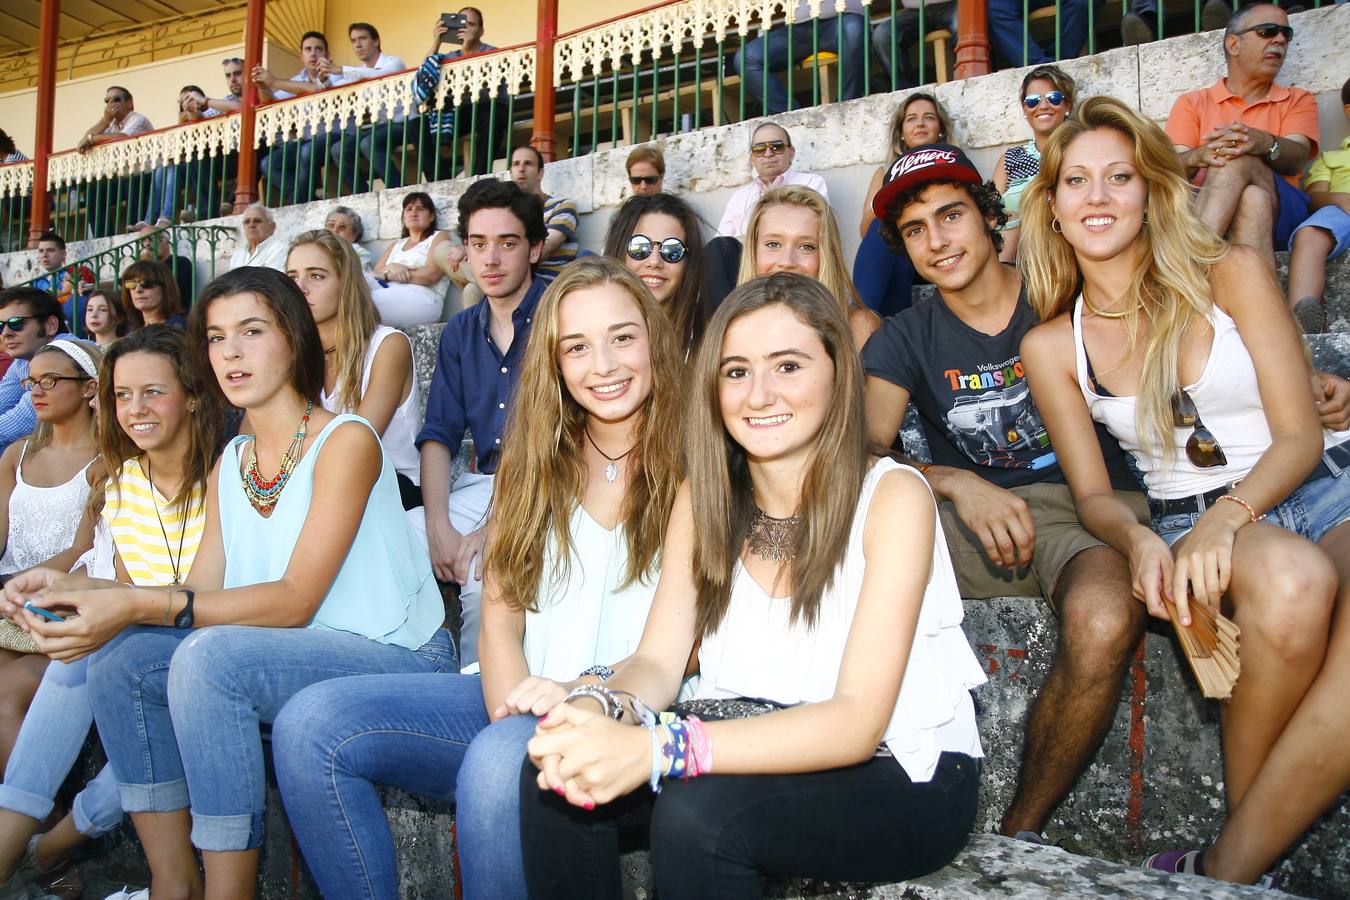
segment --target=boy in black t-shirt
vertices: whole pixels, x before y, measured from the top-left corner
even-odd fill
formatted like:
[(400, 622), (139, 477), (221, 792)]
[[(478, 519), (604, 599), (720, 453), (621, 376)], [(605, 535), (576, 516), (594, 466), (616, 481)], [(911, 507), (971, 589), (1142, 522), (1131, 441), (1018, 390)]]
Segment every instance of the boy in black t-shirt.
[[(998, 261), (1001, 238), (995, 229), (1006, 219), (999, 196), (956, 147), (929, 144), (896, 159), (873, 203), (883, 235), (894, 251), (907, 253), (919, 273), (939, 288), (939, 297), (887, 319), (863, 350), (869, 434), (879, 444), (891, 446), (911, 400), (917, 405), (934, 461), (923, 469), (939, 499), (943, 529), (951, 549), (963, 597), (1042, 596), (1060, 613), (1060, 637), (1056, 660), (1029, 719), (1018, 791), (1000, 826), (1004, 834), (1035, 837), (1096, 752), (1113, 719), (1131, 654), (1144, 630), (1147, 610), (1133, 598), (1127, 560), (1083, 530), (1024, 377), (1018, 345), (1038, 320), (1024, 299), (1019, 273)], [(1115, 446), (1105, 445), (1107, 460), (1115, 459), (1113, 483), (1146, 523), (1147, 507)]]

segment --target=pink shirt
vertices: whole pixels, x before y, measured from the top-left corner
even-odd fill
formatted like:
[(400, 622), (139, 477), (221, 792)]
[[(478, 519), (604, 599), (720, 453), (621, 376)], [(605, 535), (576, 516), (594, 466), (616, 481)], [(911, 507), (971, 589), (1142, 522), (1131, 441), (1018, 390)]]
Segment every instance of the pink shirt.
[(738, 238), (744, 236), (753, 209), (765, 192), (771, 188), (786, 185), (800, 185), (813, 189), (828, 201), (828, 195), (825, 181), (821, 176), (791, 169), (776, 177), (770, 184), (766, 184), (758, 176), (735, 192), (730, 199), (718, 228), (718, 234)]

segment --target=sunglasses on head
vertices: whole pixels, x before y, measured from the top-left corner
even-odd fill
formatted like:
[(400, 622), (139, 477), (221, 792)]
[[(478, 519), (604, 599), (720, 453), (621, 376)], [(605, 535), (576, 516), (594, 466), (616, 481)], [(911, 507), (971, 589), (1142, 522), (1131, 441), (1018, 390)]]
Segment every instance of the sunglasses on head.
[(1175, 428), (1191, 428), (1192, 432), (1186, 442), (1185, 448), (1187, 459), (1198, 468), (1209, 468), (1227, 465), (1226, 455), (1216, 438), (1204, 425), (1193, 400), (1185, 389), (1179, 388), (1177, 394), (1173, 397), (1172, 408)]
[(226, 65), (235, 64), (244, 65), (244, 60), (235, 56), (230, 58), (226, 58), (222, 60), (222, 65)]
[(162, 282), (154, 279), (132, 279), (124, 282), (129, 290), (136, 290), (137, 288), (146, 289), (162, 288)]
[(1032, 93), (1024, 96), (1023, 101), (1027, 109), (1035, 109), (1043, 99), (1053, 107), (1058, 107), (1062, 105), (1066, 99), (1066, 95), (1062, 91), (1055, 90), (1044, 93)]
[(640, 185), (655, 186), (660, 180), (661, 176), (657, 175), (641, 176), (629, 175), (630, 184), (635, 187)]
[(755, 143), (751, 145), (751, 153), (756, 156), (764, 156), (770, 153), (777, 154), (783, 153), (788, 146), (787, 142), (783, 140), (773, 140), (771, 141), (764, 141)]
[(66, 376), (54, 374), (48, 374), (40, 378), (25, 377), (19, 382), (24, 390), (31, 391), (34, 386), (38, 386), (45, 392), (54, 390), (58, 383), (64, 381), (84, 381), (91, 380), (86, 376)]
[(647, 259), (656, 248), (661, 258), (668, 263), (678, 263), (683, 259), (687, 251), (686, 245), (679, 239), (671, 237), (664, 240), (658, 245), (649, 237), (639, 234), (634, 234), (627, 243), (626, 251), (629, 257), (638, 261)]
[(9, 330), (17, 333), (23, 329), (26, 320), (43, 318), (41, 316), (33, 315), (15, 315), (0, 321), (0, 330)]
[(1258, 37), (1268, 40), (1273, 38), (1277, 35), (1283, 35), (1287, 41), (1291, 41), (1294, 33), (1292, 27), (1275, 23), (1262, 23), (1237, 30), (1234, 34), (1239, 36), (1254, 31)]

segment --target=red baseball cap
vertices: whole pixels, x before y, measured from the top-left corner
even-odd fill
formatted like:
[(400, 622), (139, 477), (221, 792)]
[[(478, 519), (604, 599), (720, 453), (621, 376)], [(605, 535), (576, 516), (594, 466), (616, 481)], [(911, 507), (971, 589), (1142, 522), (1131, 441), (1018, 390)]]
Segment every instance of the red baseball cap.
[(984, 181), (976, 168), (960, 148), (946, 144), (930, 144), (913, 149), (897, 158), (887, 170), (882, 186), (873, 199), (872, 208), (878, 219), (886, 219), (888, 206), (897, 195), (917, 185), (932, 181), (956, 181), (978, 185)]

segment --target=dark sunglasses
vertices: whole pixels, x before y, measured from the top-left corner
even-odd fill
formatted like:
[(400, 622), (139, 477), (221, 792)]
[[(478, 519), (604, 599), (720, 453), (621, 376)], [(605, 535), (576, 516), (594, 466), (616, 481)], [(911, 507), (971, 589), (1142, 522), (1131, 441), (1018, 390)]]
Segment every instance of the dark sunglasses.
[(161, 281), (153, 279), (132, 279), (124, 282), (128, 290), (134, 290), (138, 288), (147, 289), (159, 288), (163, 286)]
[(26, 316), (20, 315), (16, 315), (0, 321), (0, 331), (5, 330), (16, 332), (23, 330), (25, 321), (31, 319), (40, 319), (44, 317), (36, 315), (30, 315)]
[(44, 392), (54, 390), (58, 383), (64, 381), (84, 381), (91, 380), (86, 376), (63, 376), (55, 374), (49, 374), (37, 379), (26, 377), (19, 382), (24, 390), (30, 391), (36, 386), (40, 387)]
[(128, 101), (130, 98), (124, 94), (120, 96), (115, 96), (105, 97), (105, 103), (124, 102)]
[(657, 175), (647, 176), (635, 176), (629, 175), (630, 184), (635, 187), (641, 185), (655, 186), (660, 181), (661, 176)]
[(1216, 438), (1204, 425), (1192, 398), (1184, 389), (1178, 388), (1177, 394), (1173, 397), (1172, 406), (1175, 427), (1193, 429), (1185, 445), (1187, 459), (1198, 468), (1209, 468), (1227, 465), (1227, 460), (1223, 450)]
[(755, 143), (751, 145), (751, 153), (756, 156), (762, 156), (772, 153), (776, 155), (783, 153), (789, 145), (784, 140), (774, 140)]
[(1292, 27), (1275, 23), (1262, 23), (1238, 30), (1233, 34), (1240, 35), (1250, 32), (1255, 32), (1260, 38), (1268, 40), (1273, 38), (1277, 35), (1283, 35), (1286, 41), (1291, 41), (1294, 33)]
[(1059, 107), (1065, 102), (1066, 96), (1063, 92), (1057, 90), (1044, 93), (1032, 93), (1024, 96), (1023, 101), (1027, 109), (1035, 109), (1043, 99), (1053, 107)]
[(687, 251), (686, 245), (679, 239), (671, 237), (664, 240), (657, 245), (646, 235), (634, 234), (627, 244), (626, 251), (629, 257), (638, 261), (647, 259), (656, 248), (661, 258), (668, 263), (678, 263), (683, 259)]

